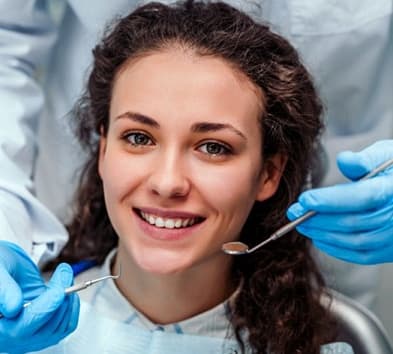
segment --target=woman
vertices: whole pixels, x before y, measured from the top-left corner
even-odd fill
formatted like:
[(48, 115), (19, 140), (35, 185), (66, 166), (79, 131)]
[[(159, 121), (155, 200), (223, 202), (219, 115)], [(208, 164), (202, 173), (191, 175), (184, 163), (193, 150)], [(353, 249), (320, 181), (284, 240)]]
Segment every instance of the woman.
[[(80, 294), (91, 306), (82, 316), (79, 329), (61, 345), (80, 351), (84, 341), (106, 345), (99, 328), (116, 328), (116, 337), (111, 339), (108, 350), (123, 342), (122, 334), (133, 336), (123, 348), (132, 352), (152, 352), (157, 340), (161, 352), (217, 352), (217, 349), (261, 353), (319, 353), (322, 345), (334, 340), (332, 323), (328, 311), (320, 305), (319, 298), (325, 290), (323, 280), (310, 254), (308, 241), (294, 232), (253, 254), (234, 259), (220, 251), (223, 243), (239, 240), (251, 245), (260, 242), (286, 221), (285, 212), (303, 188), (311, 166), (315, 144), (321, 131), (321, 105), (309, 76), (290, 44), (263, 25), (257, 24), (244, 14), (224, 4), (187, 1), (171, 6), (154, 3), (143, 6), (119, 21), (94, 50), (94, 64), (85, 95), (80, 102), (76, 114), (77, 134), (88, 155), (77, 196), (75, 216), (69, 226), (70, 240), (58, 261), (74, 262), (89, 259), (99, 264), (80, 275), (81, 280), (91, 278), (99, 273), (116, 272), (121, 263), (122, 274), (115, 285), (110, 282)], [(331, 344), (322, 348), (333, 353), (350, 353), (351, 349), (344, 344)]]

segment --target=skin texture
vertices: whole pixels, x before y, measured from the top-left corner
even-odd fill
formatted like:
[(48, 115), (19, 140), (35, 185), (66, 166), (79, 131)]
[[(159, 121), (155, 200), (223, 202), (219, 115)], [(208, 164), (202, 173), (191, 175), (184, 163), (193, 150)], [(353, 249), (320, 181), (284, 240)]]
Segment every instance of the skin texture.
[[(243, 75), (222, 59), (209, 56), (202, 57), (182, 48), (171, 48), (140, 57), (125, 64), (116, 77), (111, 98), (109, 128), (106, 136), (102, 135), (100, 142), (99, 173), (103, 183), (105, 200), (109, 216), (119, 237), (119, 248), (117, 261), (121, 260), (124, 271), (118, 285), (123, 294), (148, 317), (157, 322), (168, 323), (186, 318), (220, 303), (234, 290), (230, 280), (232, 258), (221, 251), (222, 243), (236, 240), (255, 201), (264, 201), (276, 191), (285, 161), (284, 157), (277, 155), (265, 162), (261, 158), (260, 112), (261, 92)], [(196, 218), (199, 222), (190, 227), (177, 229), (160, 228), (143, 221), (139, 214), (140, 210), (158, 216), (175, 219)]]

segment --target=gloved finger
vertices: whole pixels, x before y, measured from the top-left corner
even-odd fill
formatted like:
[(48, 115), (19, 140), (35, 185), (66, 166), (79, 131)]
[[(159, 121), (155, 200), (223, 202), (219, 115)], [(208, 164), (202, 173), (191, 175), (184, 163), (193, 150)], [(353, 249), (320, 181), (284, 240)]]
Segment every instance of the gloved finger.
[(74, 329), (75, 319), (75, 313), (78, 319), (79, 313), (79, 299), (77, 294), (70, 294), (65, 297), (64, 301), (57, 311), (54, 314), (50, 321), (47, 322), (40, 330), (40, 334), (46, 333), (48, 335), (52, 335), (56, 333), (62, 335), (65, 333), (70, 333), (70, 328)]
[(80, 303), (79, 296), (75, 293), (67, 295), (68, 299), (66, 315), (63, 321), (61, 321), (59, 326), (57, 330), (57, 333), (62, 333), (65, 335), (64, 336), (69, 334), (73, 332), (77, 327), (79, 318)]
[(314, 210), (318, 212), (334, 213), (351, 212), (358, 212), (378, 208), (391, 201), (393, 197), (393, 178), (390, 176), (377, 176), (368, 180), (348, 183), (326, 187), (308, 190), (302, 193), (298, 200), (305, 210)]
[(24, 307), (23, 311), (16, 317), (11, 319), (6, 318), (0, 319), (0, 333), (13, 333), (13, 336), (17, 338), (24, 338), (36, 334), (39, 329), (50, 319), (53, 313), (61, 303), (64, 297), (64, 295), (60, 288), (56, 289), (51, 289), (44, 292), (30, 303), (29, 306)]
[(368, 250), (376, 250), (383, 249), (390, 246), (393, 242), (392, 225), (385, 225), (384, 227), (367, 232), (361, 232), (356, 234), (333, 232), (300, 226), (296, 229), (299, 233), (306, 236), (316, 242), (322, 242), (340, 248), (352, 249), (357, 251)]
[(63, 321), (67, 321), (68, 312), (69, 300), (67, 296), (65, 296), (64, 300), (60, 306), (58, 308), (52, 315), (50, 319), (43, 324), (44, 325), (39, 328), (39, 334), (42, 335), (47, 336), (51, 336), (55, 333), (57, 332)]
[[(352, 180), (357, 180), (365, 175), (386, 161), (393, 158), (393, 140), (383, 140), (375, 143), (359, 152), (344, 151), (337, 155), (337, 164), (342, 173), (348, 178)], [(390, 171), (393, 171), (393, 168), (389, 168)]]
[[(292, 221), (303, 215), (309, 211), (309, 210), (304, 208), (299, 202), (295, 202), (289, 207), (286, 213), (287, 218), (291, 221)], [(307, 220), (309, 220), (313, 218), (313, 217), (309, 219)]]
[[(45, 346), (51, 346), (56, 344), (74, 331), (77, 327), (79, 316), (80, 305), (79, 298), (77, 294), (66, 295), (64, 302), (54, 314), (50, 320), (46, 322), (44, 326), (40, 328), (36, 335), (37, 336), (39, 335), (45, 342)], [(42, 340), (40, 343), (40, 347), (42, 347)], [(39, 348), (37, 346), (37, 351)]]
[(350, 249), (340, 248), (333, 245), (317, 241), (313, 242), (314, 246), (326, 253), (336, 258), (352, 263), (360, 264), (365, 265), (371, 265), (389, 262), (393, 262), (393, 246), (378, 250), (364, 250), (358, 251)]
[(14, 347), (15, 352), (22, 353), (34, 351), (38, 351), (43, 348), (58, 344), (61, 340), (65, 338), (70, 332), (65, 332), (63, 328), (64, 325), (63, 322), (68, 322), (69, 318), (68, 297), (66, 297), (64, 302), (67, 302), (67, 304), (63, 303), (53, 314), (52, 317), (47, 320), (42, 327), (38, 328), (33, 334), (27, 336), (27, 338), (20, 338), (18, 345), (18, 349)]
[[(63, 329), (69, 327), (68, 323), (71, 321), (70, 316), (75, 314), (74, 313), (75, 302), (77, 302), (77, 308), (79, 312), (79, 300), (75, 294), (71, 294), (69, 295), (65, 295), (63, 303), (61, 305), (54, 315), (50, 322), (47, 323), (47, 326), (49, 326), (49, 330), (61, 337), (63, 337), (68, 333)], [(61, 263), (56, 269), (55, 273), (57, 271), (61, 271), (61, 285), (64, 293), (65, 289), (73, 284), (73, 271), (70, 265), (65, 263)], [(59, 279), (53, 277), (48, 285), (49, 286), (53, 285)]]
[(54, 314), (51, 319), (47, 321), (44, 325), (28, 338), (34, 338), (33, 342), (22, 339), (18, 341), (18, 347), (14, 348), (15, 352), (22, 353), (34, 351), (38, 351), (44, 348), (57, 344), (76, 329), (79, 315), (79, 297), (75, 294), (71, 294), (70, 296), (66, 296), (65, 300), (67, 304), (63, 303), (60, 307)]
[(80, 308), (80, 299), (77, 293), (73, 294), (72, 295), (72, 309), (70, 317), (70, 322), (69, 320), (67, 331), (68, 333), (72, 333), (77, 327), (79, 322)]
[(43, 326), (36, 332), (35, 337), (41, 337), (45, 343), (45, 347), (50, 346), (57, 344), (71, 332), (65, 330), (68, 326), (70, 319), (71, 308), (69, 307), (70, 303), (68, 297), (66, 297), (64, 302), (59, 308), (53, 315), (50, 320), (46, 322), (44, 326)]
[[(47, 284), (45, 293), (36, 300), (31, 303), (33, 304), (27, 308), (32, 312), (34, 311), (42, 313), (42, 311), (47, 311), (48, 313), (52, 313), (63, 303), (65, 296), (65, 288), (71, 285), (73, 281), (73, 275), (72, 268), (67, 263), (62, 263), (57, 266), (51, 278)], [(51, 299), (46, 304), (43, 302), (45, 297), (50, 298), (53, 293), (53, 301), (50, 301)]]
[(52, 317), (54, 313), (64, 301), (65, 294), (63, 290), (71, 284), (72, 284), (73, 278), (72, 270), (70, 266), (62, 262), (56, 269), (47, 285), (47, 289), (40, 295), (36, 299), (32, 300), (29, 306), (25, 307), (18, 317), (12, 320), (0, 321), (0, 332), (2, 331), (1, 324), (13, 330), (16, 336), (25, 337), (23, 336), (36, 334)]
[(22, 292), (19, 286), (10, 275), (6, 269), (0, 264), (0, 313), (6, 317), (11, 318), (17, 315), (22, 309), (23, 301), (23, 297)]
[(59, 333), (64, 333), (64, 329), (69, 326), (67, 324), (70, 319), (71, 310), (72, 310), (71, 306), (72, 304), (70, 296), (73, 296), (71, 295), (65, 297), (65, 301), (64, 302), (60, 308), (56, 313), (57, 318), (58, 317), (57, 321), (57, 325), (55, 322), (54, 328), (54, 332)]
[[(300, 227), (305, 227), (311, 229), (316, 229), (341, 233), (355, 233), (376, 230), (390, 224), (393, 228), (393, 204), (387, 204), (386, 206), (373, 210), (364, 212), (352, 213), (346, 213), (344, 212), (339, 214), (325, 213), (318, 213), (313, 216), (302, 223)], [(307, 211), (303, 208), (298, 202), (290, 207), (287, 213), (288, 218), (292, 220), (302, 215)]]

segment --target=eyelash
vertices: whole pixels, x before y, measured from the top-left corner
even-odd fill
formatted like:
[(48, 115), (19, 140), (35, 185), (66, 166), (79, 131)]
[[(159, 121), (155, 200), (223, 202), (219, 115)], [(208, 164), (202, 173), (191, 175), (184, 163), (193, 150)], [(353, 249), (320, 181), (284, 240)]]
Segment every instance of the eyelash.
[[(198, 150), (205, 154), (209, 155), (209, 157), (218, 157), (230, 155), (233, 153), (232, 149), (228, 146), (222, 143), (217, 142), (213, 141), (209, 141), (211, 142), (206, 142), (200, 145), (199, 144)], [(214, 146), (219, 148), (220, 152), (216, 152), (216, 153), (207, 151), (208, 147), (209, 146)], [(201, 151), (201, 148), (205, 146), (206, 147), (205, 151)]]
[[(208, 141), (203, 143), (198, 146), (198, 151), (206, 155), (210, 158), (220, 157), (224, 157), (233, 154), (232, 148), (225, 144), (215, 141)], [(154, 145), (154, 141), (148, 134), (141, 132), (131, 132), (125, 133), (122, 137), (127, 143), (134, 147), (138, 147), (149, 146)], [(148, 139), (149, 143), (136, 142), (135, 139), (138, 138)], [(213, 147), (217, 149), (218, 148), (220, 152), (208, 152), (209, 147)]]
[[(154, 144), (153, 140), (146, 134), (142, 132), (130, 132), (125, 134), (124, 134), (122, 138), (128, 143), (135, 147), (142, 146), (149, 146)], [(143, 137), (145, 140), (146, 138), (151, 142), (149, 143), (140, 143), (135, 142), (136, 137)], [(130, 139), (134, 138), (133, 141)]]

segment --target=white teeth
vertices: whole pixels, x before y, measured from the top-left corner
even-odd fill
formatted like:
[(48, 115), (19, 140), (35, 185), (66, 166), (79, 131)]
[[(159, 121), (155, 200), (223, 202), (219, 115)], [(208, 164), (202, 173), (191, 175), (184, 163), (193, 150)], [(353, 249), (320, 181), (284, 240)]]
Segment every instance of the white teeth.
[(162, 218), (158, 217), (159, 218), (156, 218), (155, 224), (156, 226), (161, 228), (165, 226), (165, 222), (164, 221)]
[(173, 220), (167, 219), (165, 222), (165, 228), (173, 229), (175, 225), (175, 221)]
[(196, 223), (196, 218), (179, 219), (175, 219), (158, 217), (155, 216), (141, 211), (141, 215), (143, 219), (147, 221), (150, 224), (160, 228), (164, 228), (171, 229), (184, 227), (191, 226)]

